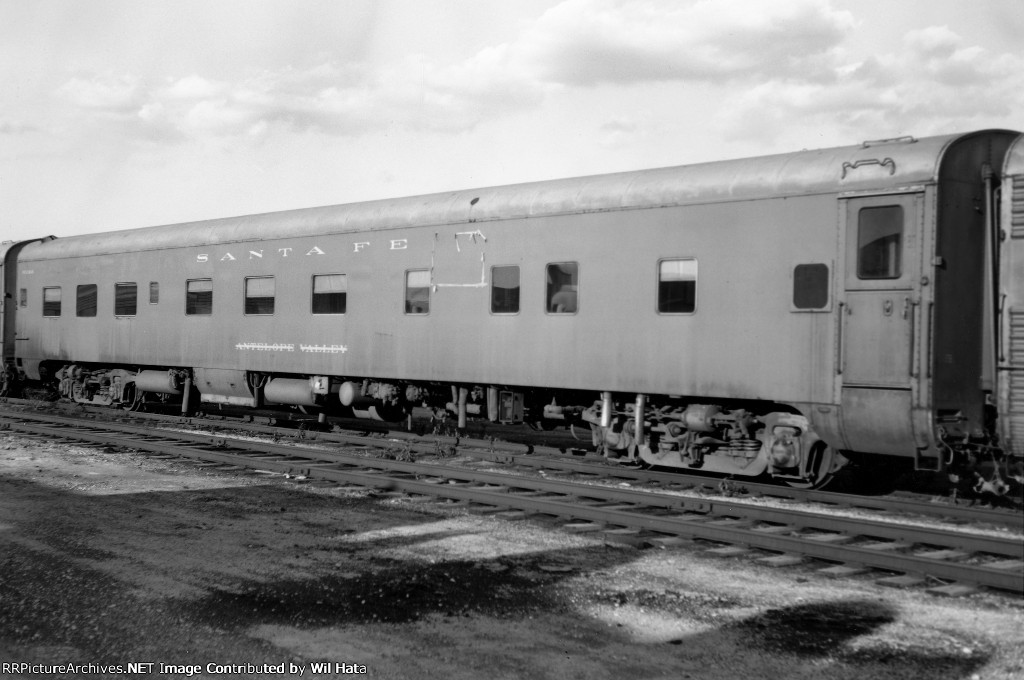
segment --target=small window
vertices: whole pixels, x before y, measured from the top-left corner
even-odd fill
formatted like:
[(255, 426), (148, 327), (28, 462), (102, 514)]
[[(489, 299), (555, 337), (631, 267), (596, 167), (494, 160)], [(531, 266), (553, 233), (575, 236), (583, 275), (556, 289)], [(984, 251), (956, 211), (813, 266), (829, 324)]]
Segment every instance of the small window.
[(829, 298), (829, 270), (826, 264), (799, 264), (794, 269), (793, 306), (797, 309), (823, 309), (828, 306)]
[(19, 290), (19, 301), (20, 307), (24, 308), (28, 306), (28, 296), (26, 287)]
[(559, 314), (576, 314), (578, 307), (578, 263), (574, 262), (550, 263), (547, 267), (546, 298), (546, 309), (548, 313)]
[[(43, 317), (57, 317), (61, 316), (61, 287), (49, 287), (43, 289)], [(23, 293), (27, 289), (22, 289)]]
[(132, 316), (136, 315), (137, 307), (137, 283), (115, 283), (115, 316)]
[(407, 272), (406, 278), (405, 309), (406, 314), (425, 314), (429, 313), (430, 293), (430, 270), (412, 270)]
[(516, 266), (492, 266), (491, 312), (495, 314), (511, 314), (519, 312), (520, 304), (520, 268)]
[(658, 293), (658, 312), (664, 314), (686, 314), (695, 312), (696, 287), (698, 266), (697, 259), (680, 259), (662, 260), (659, 264)]
[(256, 277), (245, 279), (245, 315), (270, 315), (274, 314), (275, 290), (275, 277)]
[(77, 285), (76, 308), (76, 315), (79, 317), (94, 317), (97, 315), (98, 293), (96, 284)]
[(343, 274), (334, 274), (330, 275), (313, 275), (311, 308), (312, 314), (345, 314), (347, 305), (347, 276)]
[(159, 282), (149, 282), (149, 304), (158, 304), (159, 300)]
[(211, 279), (187, 280), (186, 301), (186, 315), (208, 315), (212, 314), (212, 310), (213, 288)]
[(861, 208), (858, 217), (858, 239), (857, 274), (860, 279), (896, 279), (902, 275), (902, 240), (904, 229), (904, 213), (902, 205)]

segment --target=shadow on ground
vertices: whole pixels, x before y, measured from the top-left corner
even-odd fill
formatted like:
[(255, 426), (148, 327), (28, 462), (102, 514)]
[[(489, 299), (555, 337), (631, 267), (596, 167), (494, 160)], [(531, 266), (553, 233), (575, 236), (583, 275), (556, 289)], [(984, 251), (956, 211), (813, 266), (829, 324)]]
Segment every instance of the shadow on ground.
[[(990, 658), (982, 650), (964, 654), (955, 649), (900, 649), (886, 642), (879, 632), (900, 620), (900, 610), (888, 603), (869, 599), (824, 601), (774, 608), (744, 619), (717, 623), (652, 583), (645, 591), (630, 590), (607, 579), (638, 557), (637, 550), (599, 546), (430, 563), (415, 559), (380, 558), (380, 547), (409, 546), (451, 535), (439, 531), (335, 544), (338, 562), (321, 562), (293, 571), (290, 560), (303, 559), (304, 544), (315, 549), (319, 534), (300, 546), (289, 532), (303, 522), (312, 530), (343, 536), (349, 530), (331, 525), (329, 512), (358, 512), (375, 516), (376, 530), (436, 522), (437, 517), (387, 508), (374, 498), (334, 499), (276, 485), (102, 496), (89, 496), (0, 477), (0, 488), (8, 514), (0, 539), (0, 652), (47, 663), (61, 654), (94, 663), (139, 659), (181, 663), (232, 659), (258, 663), (304, 658), (300, 646), (276, 646), (252, 632), (267, 627), (291, 629), (293, 640), (327, 631), (328, 644), (353, 638), (383, 640), (378, 669), (407, 667), (413, 656), (437, 675), (486, 676), (496, 662), (535, 678), (757, 677), (904, 678), (968, 678)], [(568, 593), (567, 579), (585, 579), (596, 571), (618, 605), (642, 608), (645, 615), (694, 620), (702, 630), (658, 643), (640, 642), (626, 629), (609, 626)], [(161, 564), (166, 559), (165, 580), (186, 583), (202, 594), (196, 596), (142, 589), (122, 577), (128, 570)], [(231, 520), (278, 524), (273, 545), (253, 545)], [(261, 574), (227, 577), (233, 556), (252, 562), (254, 549)], [(153, 531), (160, 537), (141, 554), (126, 553), (124, 540)], [(717, 606), (719, 614), (747, 604), (725, 593)], [(452, 649), (432, 659), (428, 646), (439, 639)], [(193, 520), (196, 506), (205, 508), (201, 525)], [(477, 654), (476, 645), (488, 643), (489, 655)], [(488, 620), (486, 633), (474, 627)]]

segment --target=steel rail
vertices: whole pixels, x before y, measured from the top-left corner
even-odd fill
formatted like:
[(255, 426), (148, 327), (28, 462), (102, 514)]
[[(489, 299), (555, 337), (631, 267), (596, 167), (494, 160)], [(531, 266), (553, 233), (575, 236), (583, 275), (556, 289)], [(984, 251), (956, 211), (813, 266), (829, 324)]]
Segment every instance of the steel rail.
[[(436, 453), (438, 445), (457, 447), (460, 454), (497, 463), (537, 469), (562, 470), (598, 478), (636, 481), (659, 486), (654, 491), (683, 491), (693, 487), (717, 489), (723, 480), (627, 468), (614, 463), (583, 461), (565, 457), (525, 454), (512, 451), (512, 445), (497, 451), (490, 443), (437, 436), (426, 441), (415, 435), (381, 438), (331, 432), (305, 431), (298, 439), (308, 441), (323, 441), (379, 447), (388, 443), (422, 453)], [(732, 484), (742, 487), (747, 493), (735, 493), (734, 497), (762, 497), (798, 500), (839, 508), (893, 512), (972, 523), (987, 523), (1016, 529), (1021, 526), (1024, 516), (1018, 512), (939, 504), (913, 499), (889, 496), (880, 498), (832, 492), (803, 490), (745, 481)], [(250, 424), (245, 430), (275, 435), (281, 435), (281, 428)]]
[(439, 447), (456, 448), (461, 454), (502, 464), (570, 471), (579, 474), (615, 478), (658, 485), (670, 491), (694, 487), (717, 489), (724, 482), (738, 489), (731, 492), (735, 496), (761, 496), (810, 502), (842, 508), (889, 511), (973, 523), (981, 522), (1016, 528), (1024, 521), (1024, 515), (1019, 511), (937, 503), (894, 496), (873, 497), (854, 494), (802, 489), (744, 480), (726, 480), (677, 472), (662, 472), (627, 467), (613, 462), (576, 459), (559, 453), (554, 449), (504, 442), (489, 441), (434, 435), (424, 436), (403, 432), (390, 432), (380, 437), (301, 429), (297, 430), (250, 423), (225, 425), (221, 423), (210, 424), (207, 419), (185, 419), (173, 416), (156, 416), (162, 421), (214, 429), (221, 427), (236, 428), (277, 436), (291, 432), (299, 440), (336, 442), (343, 444), (366, 444), (377, 446), (386, 441), (419, 453), (435, 453)]
[[(573, 495), (578, 498), (600, 500), (668, 510), (681, 510), (703, 514), (783, 525), (798, 525), (804, 528), (857, 536), (987, 553), (1024, 560), (1024, 544), (1019, 539), (988, 537), (962, 531), (888, 522), (864, 518), (850, 518), (822, 513), (818, 510), (773, 508), (719, 499), (697, 498), (650, 490), (625, 489), (597, 484), (583, 484), (566, 480), (546, 480), (440, 464), (377, 459), (355, 454), (231, 438), (218, 435), (212, 441), (292, 460), (288, 473), (305, 474), (301, 460), (313, 460), (361, 468), (372, 468), (411, 475), (441, 478)], [(203, 445), (211, 443), (210, 435), (196, 433), (163, 431), (165, 435), (136, 425), (118, 424), (117, 431), (147, 438), (164, 436)], [(59, 417), (59, 422), (69, 426), (93, 427), (80, 419)], [(53, 416), (27, 416), (36, 421), (54, 422)], [(374, 440), (378, 443), (389, 443), (385, 440)]]
[[(313, 476), (315, 472), (294, 459), (313, 460), (360, 468), (367, 468), (415, 476), (457, 480), (513, 489), (517, 488), (568, 495), (575, 498), (628, 504), (639, 507), (691, 512), (715, 517), (743, 519), (782, 525), (796, 525), (802, 528), (862, 537), (952, 548), (965, 551), (986, 553), (1024, 560), (1024, 544), (1019, 539), (988, 537), (962, 531), (887, 522), (872, 519), (840, 517), (815, 510), (774, 508), (717, 499), (697, 498), (647, 490), (625, 489), (594, 484), (520, 476), (440, 464), (417, 463), (367, 458), (358, 455), (258, 442), (229, 440), (231, 445), (282, 457), (291, 462), (288, 472)], [(193, 441), (202, 442), (201, 435)]]
[[(601, 507), (578, 502), (580, 487), (584, 486), (586, 499), (601, 491), (620, 491), (563, 482), (516, 478), (518, 488), (561, 495), (555, 498), (509, 492), (509, 477), (502, 476), (502, 485), (466, 481), (459, 484), (443, 484), (417, 479), (407, 471), (398, 469), (399, 476), (381, 474), (381, 468), (366, 469), (364, 458), (359, 461), (360, 469), (337, 469), (341, 464), (331, 452), (306, 450), (301, 456), (292, 446), (283, 452), (260, 451), (258, 455), (242, 452), (228, 453), (221, 449), (227, 441), (198, 435), (181, 440), (177, 436), (154, 435), (152, 431), (142, 432), (131, 426), (107, 427), (116, 433), (102, 432), (95, 426), (50, 427), (8, 419), (10, 428), (52, 437), (99, 443), (124, 445), (124, 427), (142, 439), (131, 440), (132, 445), (152, 451), (206, 461), (294, 473), (298, 465), (305, 475), (337, 482), (486, 504), (555, 516), (579, 519), (615, 526), (642, 529), (664, 535), (674, 535), (745, 546), (772, 552), (794, 554), (834, 562), (852, 563), (889, 571), (925, 574), (936, 579), (975, 584), (1020, 593), (1024, 588), (1024, 569), (1012, 560), (999, 562), (993, 566), (965, 563), (898, 553), (878, 546), (839, 545), (816, 541), (797, 532), (788, 534), (701, 521), (693, 514), (651, 514), (649, 506)], [(236, 446), (247, 448), (254, 442), (235, 441)], [(390, 469), (396, 461), (388, 461), (385, 466)], [(615, 496), (606, 499), (615, 503)]]
[[(162, 414), (126, 412), (124, 418), (153, 420), (170, 425), (190, 426), (211, 429), (227, 428), (262, 433), (277, 437), (288, 434), (300, 440), (331, 442), (379, 447), (385, 442), (412, 452), (429, 454), (437, 453), (440, 447), (449, 447), (469, 456), (498, 463), (570, 471), (584, 475), (609, 477), (658, 485), (669, 492), (693, 487), (715, 489), (724, 483), (732, 486), (731, 497), (759, 496), (809, 502), (842, 508), (896, 512), (968, 523), (986, 523), (1013, 528), (1019, 527), (1024, 519), (1021, 511), (939, 503), (889, 495), (879, 497), (795, 488), (745, 480), (726, 480), (677, 472), (668, 473), (627, 467), (606, 461), (581, 460), (558, 453), (557, 449), (510, 442), (478, 440), (440, 435), (420, 435), (399, 431), (374, 431), (374, 435), (275, 427), (251, 422), (238, 422), (228, 418), (217, 420)], [(8, 403), (30, 403), (9, 398)], [(109, 412), (105, 408), (97, 413)]]
[(717, 490), (724, 482), (735, 489), (730, 492), (737, 496), (758, 496), (810, 502), (841, 508), (890, 511), (969, 522), (984, 522), (1019, 528), (1024, 517), (1020, 511), (1002, 510), (960, 505), (948, 505), (908, 498), (890, 496), (876, 497), (817, 490), (807, 490), (742, 480), (727, 480), (690, 475), (676, 472), (668, 473), (628, 468), (614, 464), (603, 464), (555, 456), (521, 455), (494, 453), (469, 448), (462, 450), (466, 455), (508, 464), (566, 470), (582, 474), (607, 476), (660, 485), (669, 490), (697, 487)]
[[(734, 496), (760, 496), (795, 500), (851, 509), (879, 510), (943, 518), (971, 523), (984, 522), (1016, 528), (1024, 521), (1024, 514), (1020, 510), (1000, 509), (938, 503), (890, 495), (879, 497), (820, 490), (800, 489), (781, 485), (745, 480), (726, 480), (676, 471), (670, 472), (631, 468), (609, 461), (579, 460), (550, 447), (436, 435), (425, 436), (393, 430), (386, 433), (376, 432), (387, 440), (420, 453), (434, 453), (439, 446), (456, 448), (462, 454), (498, 463), (565, 470), (587, 475), (611, 477), (660, 485), (672, 490), (688, 486), (717, 489), (723, 482), (733, 487)], [(246, 423), (243, 429), (278, 436), (291, 431), (299, 439), (355, 444), (382, 439), (363, 435), (318, 431), (314, 429), (293, 429)], [(171, 422), (175, 420), (199, 427), (223, 427), (222, 423), (211, 425), (208, 419), (184, 419), (180, 417), (143, 414)], [(233, 423), (226, 427), (240, 427)]]

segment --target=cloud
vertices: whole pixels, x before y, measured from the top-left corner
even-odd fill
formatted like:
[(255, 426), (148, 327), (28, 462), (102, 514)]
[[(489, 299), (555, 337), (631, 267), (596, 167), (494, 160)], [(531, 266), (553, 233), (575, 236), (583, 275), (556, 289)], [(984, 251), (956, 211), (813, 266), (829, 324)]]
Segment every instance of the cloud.
[(750, 79), (770, 75), (803, 75), (821, 72), (821, 63), (855, 23), (850, 12), (833, 10), (826, 0), (702, 0), (689, 4), (651, 0), (568, 0), (548, 11), (516, 46), (525, 59), (532, 60), (546, 79), (564, 84), (591, 85), (603, 82), (628, 83), (675, 80), (708, 81), (726, 78)]
[[(732, 136), (770, 136), (773, 130), (809, 124), (883, 130), (900, 129), (922, 119), (927, 127), (962, 123), (1022, 107), (1024, 63), (1017, 55), (993, 55), (982, 47), (970, 45), (946, 26), (912, 31), (894, 52), (855, 60), (844, 51), (844, 40), (858, 25), (852, 13), (834, 8), (829, 0), (704, 0), (682, 3), (671, 0), (566, 0), (548, 10), (507, 43), (488, 46), (460, 61), (442, 64), (415, 53), (385, 65), (327, 60), (306, 68), (291, 66), (251, 73), (235, 81), (217, 80), (202, 74), (177, 75), (158, 82), (143, 82), (131, 74), (76, 75), (57, 91), (83, 121), (98, 126), (115, 126), (118, 134), (160, 141), (224, 139), (261, 140), (281, 131), (347, 136), (394, 128), (459, 134), (487, 121), (534, 108), (558, 93), (655, 83), (722, 92), (721, 115), (715, 124)], [(611, 146), (643, 138), (648, 121), (620, 121), (597, 131), (600, 143)]]
[(143, 95), (139, 83), (135, 77), (128, 75), (101, 74), (92, 76), (77, 76), (68, 81), (58, 89), (57, 94), (73, 105), (82, 109), (114, 113), (131, 111), (138, 106)]
[(632, 118), (615, 117), (599, 127), (597, 138), (600, 145), (607, 147), (618, 147), (633, 143), (646, 137), (647, 127), (645, 123)]
[(1, 119), (0, 120), (0, 134), (5, 135), (19, 135), (38, 131), (38, 127), (30, 124)]
[(228, 88), (225, 84), (208, 80), (197, 75), (190, 75), (171, 82), (156, 93), (160, 99), (169, 100), (181, 100), (185, 101), (199, 99), (218, 97), (223, 95)]
[(982, 47), (969, 45), (956, 33), (943, 25), (908, 32), (896, 51), (838, 67), (831, 81), (802, 81), (798, 79), (773, 78), (731, 99), (726, 125), (737, 134), (768, 136), (800, 120), (803, 124), (842, 129), (846, 135), (874, 129), (880, 134), (912, 132), (926, 134), (993, 125), (1024, 108), (1024, 58), (1011, 54), (993, 54)]
[(386, 68), (326, 61), (304, 70), (292, 67), (252, 74), (236, 82), (215, 81), (196, 73), (157, 83), (143, 83), (131, 75), (75, 76), (57, 92), (85, 118), (116, 123), (150, 139), (180, 139), (225, 136), (260, 137), (275, 129), (312, 130), (332, 135), (350, 135), (394, 125), (415, 129), (455, 132), (470, 129), (487, 119), (538, 105), (549, 94), (566, 87), (585, 87), (604, 82), (637, 83), (664, 80), (755, 78), (767, 72), (806, 73), (821, 70), (817, 65), (853, 21), (848, 13), (833, 11), (825, 0), (766, 2), (762, 0), (704, 0), (682, 7), (664, 0), (566, 0), (544, 14), (510, 43), (487, 47), (461, 62), (440, 65), (416, 54)]
[(458, 131), (474, 127), (487, 117), (537, 103), (542, 98), (545, 85), (517, 77), (501, 65), (503, 49), (485, 50), (464, 62), (440, 66), (414, 55), (388, 68), (373, 70), (362, 64), (340, 65), (329, 61), (304, 70), (293, 68), (260, 72), (233, 83), (216, 81), (193, 75), (156, 84), (140, 84), (128, 75), (117, 79), (102, 74), (91, 79), (77, 76), (59, 89), (57, 93), (75, 109), (80, 117), (99, 123), (112, 123), (150, 138), (176, 139), (242, 136), (259, 137), (279, 128), (302, 132), (312, 130), (332, 135), (351, 135), (395, 125), (418, 129)]

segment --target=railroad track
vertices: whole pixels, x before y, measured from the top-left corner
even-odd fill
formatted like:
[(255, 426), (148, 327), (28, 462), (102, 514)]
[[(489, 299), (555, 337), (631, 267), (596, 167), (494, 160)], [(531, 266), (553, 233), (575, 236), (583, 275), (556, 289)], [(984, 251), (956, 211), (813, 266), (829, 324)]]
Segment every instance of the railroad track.
[[(930, 518), (964, 524), (990, 524), (1019, 530), (1024, 517), (1019, 509), (997, 508), (953, 502), (947, 498), (923, 498), (918, 494), (908, 497), (897, 495), (871, 496), (815, 490), (803, 490), (785, 486), (744, 481), (738, 482), (709, 477), (629, 467), (590, 454), (578, 457), (543, 447), (532, 447), (506, 442), (491, 442), (442, 436), (428, 437), (392, 432), (386, 438), (310, 430), (291, 430), (249, 423), (223, 425), (228, 430), (236, 429), (275, 437), (290, 436), (300, 440), (376, 446), (382, 446), (385, 440), (396, 449), (417, 453), (432, 454), (441, 449), (455, 449), (462, 455), (502, 465), (543, 473), (570, 473), (584, 480), (626, 482), (651, 490), (707, 492), (736, 499), (763, 498), (818, 504), (824, 507), (882, 512), (914, 517)], [(219, 429), (219, 424), (202, 421), (186, 423), (202, 428)], [(180, 418), (170, 418), (170, 424), (182, 424)]]
[(536, 476), (519, 476), (458, 466), (374, 458), (361, 454), (266, 442), (243, 441), (210, 434), (166, 431), (132, 424), (90, 421), (51, 414), (0, 411), (0, 426), (28, 435), (136, 449), (221, 465), (252, 468), (464, 504), (469, 510), (500, 513), (507, 517), (536, 516), (558, 520), (567, 530), (600, 532), (610, 540), (665, 546), (682, 543), (713, 544), (712, 553), (725, 555), (750, 554), (772, 566), (788, 566), (811, 560), (826, 562), (823, 573), (842, 576), (878, 570), (891, 574), (880, 580), (897, 585), (926, 584), (937, 592), (960, 593), (983, 587), (1020, 595), (1024, 590), (1024, 546), (1018, 538), (1004, 538), (874, 520), (853, 519), (803, 510), (772, 508), (730, 501), (588, 484)]
[[(499, 464), (544, 472), (569, 472), (584, 480), (608, 479), (628, 482), (650, 490), (687, 491), (725, 495), (731, 498), (766, 498), (818, 504), (823, 507), (882, 512), (911, 517), (930, 518), (968, 525), (989, 524), (1019, 530), (1024, 518), (1020, 508), (998, 508), (921, 494), (872, 496), (816, 490), (803, 490), (781, 485), (746, 481), (735, 482), (706, 476), (635, 468), (608, 461), (592, 454), (581, 456), (567, 455), (564, 449), (511, 442), (438, 435), (425, 436), (383, 428), (369, 435), (350, 431), (320, 431), (314, 421), (300, 422), (284, 421), (300, 427), (279, 427), (270, 425), (274, 418), (248, 416), (243, 419), (216, 417), (190, 418), (152, 413), (130, 413), (121, 416), (173, 427), (194, 427), (206, 430), (243, 431), (266, 436), (345, 445), (388, 446), (409, 454), (435, 454), (442, 450), (457, 450), (460, 454)], [(53, 404), (52, 408), (78, 413), (84, 410), (100, 417), (110, 417), (110, 409)], [(30, 405), (30, 402), (11, 399), (11, 404)]]

